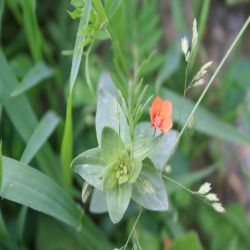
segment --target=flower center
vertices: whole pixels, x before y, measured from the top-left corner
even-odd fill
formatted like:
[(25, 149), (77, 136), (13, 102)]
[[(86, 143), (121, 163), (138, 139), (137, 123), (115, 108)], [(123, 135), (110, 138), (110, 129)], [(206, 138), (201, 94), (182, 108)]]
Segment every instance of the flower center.
[(116, 177), (119, 178), (124, 175), (127, 175), (128, 171), (127, 166), (124, 164), (120, 164), (120, 165), (117, 170), (116, 173)]
[(163, 118), (158, 114), (157, 113), (154, 119), (154, 122), (155, 126), (159, 128), (160, 127), (161, 127), (163, 120)]

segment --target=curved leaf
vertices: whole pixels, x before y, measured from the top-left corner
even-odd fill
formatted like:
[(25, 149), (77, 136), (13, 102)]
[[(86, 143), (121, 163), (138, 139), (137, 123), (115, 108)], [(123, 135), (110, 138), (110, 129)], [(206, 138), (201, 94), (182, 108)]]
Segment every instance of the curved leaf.
[(110, 218), (113, 223), (118, 223), (122, 218), (128, 207), (131, 197), (131, 193), (132, 189), (131, 188), (131, 184), (125, 183), (126, 184), (119, 185), (113, 189), (109, 191), (107, 191), (107, 205)]
[[(155, 167), (162, 171), (164, 167), (165, 167), (170, 156), (173, 151), (175, 144), (176, 146), (177, 138), (177, 132), (173, 130), (163, 134), (162, 137), (159, 142), (148, 156), (152, 161)], [(141, 136), (145, 137), (146, 138), (152, 139), (152, 138), (154, 131), (154, 127), (153, 129), (149, 122), (141, 122), (136, 128), (135, 133), (137, 138)], [(156, 136), (160, 134), (160, 133), (159, 129), (156, 133)]]
[(94, 213), (104, 213), (108, 211), (107, 206), (106, 198), (106, 194), (103, 192), (96, 189), (95, 189), (92, 196), (90, 204), (90, 211)]
[(119, 159), (121, 155), (123, 155), (125, 152), (125, 146), (121, 138), (114, 129), (113, 129), (109, 127), (104, 127), (102, 132), (101, 141), (101, 149), (103, 158), (107, 164), (113, 163)]
[[(112, 249), (112, 247), (103, 235), (88, 218), (83, 212), (64, 191), (64, 190), (51, 179), (37, 170), (22, 163), (6, 157), (3, 157), (3, 187), (0, 194), (1, 198), (9, 200), (29, 207), (33, 209), (51, 216), (66, 224), (75, 228), (81, 231), (83, 235), (90, 243), (93, 249)], [(100, 238), (100, 241), (96, 241), (96, 237)]]
[(16, 96), (23, 93), (36, 85), (42, 81), (48, 78), (53, 75), (53, 70), (47, 66), (44, 62), (39, 62), (41, 63), (38, 63), (30, 69), (23, 79), (20, 84), (17, 85), (13, 91), (12, 90), (11, 96)]
[(157, 211), (163, 211), (168, 210), (168, 202), (166, 190), (164, 183), (160, 175), (160, 174), (155, 168), (150, 161), (151, 160), (147, 160), (143, 162), (143, 165), (142, 170), (137, 181), (133, 184), (132, 194), (132, 198), (135, 202), (144, 207), (147, 209)]
[(24, 162), (24, 163), (28, 164), (35, 155), (46, 141), (58, 124), (60, 120), (59, 116), (53, 112), (51, 111), (50, 111), (46, 113), (37, 126), (27, 144), (23, 153), (20, 161)]
[(130, 137), (130, 133), (125, 114), (124, 113), (120, 105), (115, 97), (113, 96), (108, 92), (102, 89), (101, 88), (98, 92), (97, 110), (96, 115), (96, 129), (97, 139), (100, 146), (101, 142), (101, 137), (102, 131), (104, 127), (110, 127), (114, 129), (121, 137), (126, 146), (127, 145), (129, 144), (131, 140)]
[(103, 173), (105, 165), (105, 162), (102, 160), (101, 155), (101, 151), (98, 147), (94, 149), (88, 150), (76, 157), (73, 161), (71, 165), (72, 170), (76, 173), (78, 174), (86, 181), (91, 185), (101, 190), (102, 190), (103, 177)]

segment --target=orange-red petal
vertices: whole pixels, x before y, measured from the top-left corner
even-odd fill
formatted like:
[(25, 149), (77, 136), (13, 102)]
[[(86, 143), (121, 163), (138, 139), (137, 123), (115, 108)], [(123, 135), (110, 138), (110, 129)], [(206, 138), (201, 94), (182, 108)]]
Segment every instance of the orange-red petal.
[(166, 100), (165, 99), (162, 103), (161, 116), (164, 120), (171, 117), (172, 113), (172, 103), (170, 101)]
[(163, 103), (160, 97), (159, 96), (155, 97), (155, 98), (150, 109), (150, 114), (151, 122), (153, 125), (154, 121), (153, 120), (157, 113), (160, 114), (162, 109), (162, 105)]
[(170, 118), (165, 118), (163, 121), (162, 126), (160, 128), (161, 132), (168, 132), (173, 126), (173, 122), (171, 118), (169, 117)]

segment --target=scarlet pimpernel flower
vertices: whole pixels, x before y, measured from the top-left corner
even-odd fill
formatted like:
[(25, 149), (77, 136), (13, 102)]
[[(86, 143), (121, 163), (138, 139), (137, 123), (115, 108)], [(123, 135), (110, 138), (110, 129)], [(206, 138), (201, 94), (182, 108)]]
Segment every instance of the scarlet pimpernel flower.
[(151, 122), (152, 126), (160, 129), (162, 133), (164, 132), (168, 132), (172, 127), (173, 126), (172, 113), (172, 103), (168, 100), (162, 100), (158, 95), (154, 100), (150, 109), (150, 114)]

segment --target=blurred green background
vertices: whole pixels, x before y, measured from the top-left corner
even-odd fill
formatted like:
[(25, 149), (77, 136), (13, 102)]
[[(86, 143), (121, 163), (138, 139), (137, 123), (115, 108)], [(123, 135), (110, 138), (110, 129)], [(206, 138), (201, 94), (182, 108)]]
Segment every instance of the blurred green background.
[[(214, 250), (250, 250), (250, 90), (250, 33), (248, 29), (218, 76), (195, 115), (178, 148), (169, 163), (172, 169), (170, 176), (195, 190), (205, 181), (209, 181), (225, 207), (226, 213), (221, 215), (202, 202), (171, 183), (165, 182), (169, 196), (170, 210), (163, 213), (144, 211), (127, 249)], [(0, 0), (0, 138), (3, 144), (3, 155), (20, 160), (27, 144), (37, 125), (47, 111), (52, 110), (51, 117), (45, 123), (50, 131), (45, 137), (47, 142), (40, 151), (40, 156), (32, 159), (30, 164), (41, 171), (61, 185), (61, 172), (60, 153), (65, 119), (72, 54), (79, 21), (71, 18), (67, 11), (73, 11), (70, 1), (60, 0)], [(250, 0), (242, 0), (213, 1), (207, 0), (137, 0), (123, 0), (110, 24), (113, 30), (117, 35), (128, 66), (132, 66), (134, 57), (140, 65), (154, 49), (156, 50), (150, 63), (144, 70), (143, 75), (145, 84), (149, 84), (149, 94), (159, 94), (163, 98), (169, 98), (173, 103), (175, 128), (185, 120), (203, 89), (202, 86), (189, 92), (183, 106), (183, 116), (181, 121), (178, 112), (181, 108), (185, 69), (185, 61), (181, 53), (180, 40), (184, 34), (190, 38), (193, 18), (197, 17), (200, 40), (196, 60), (192, 62), (189, 74), (194, 74), (206, 61), (214, 61), (208, 80), (231, 44), (250, 13)], [(56, 250), (63, 249), (102, 249), (91, 243), (101, 240), (93, 227), (98, 229), (111, 248), (120, 247), (126, 242), (138, 212), (136, 206), (132, 204), (121, 223), (113, 226), (107, 214), (97, 215), (88, 213), (88, 204), (83, 206), (87, 215), (94, 223), (83, 229), (88, 231), (89, 237), (53, 218), (5, 199), (0, 200), (0, 250), (21, 249)], [(73, 95), (73, 132), (74, 156), (87, 149), (97, 146), (94, 123), (95, 119), (96, 100), (91, 93), (86, 83), (84, 63), (80, 68)], [(89, 73), (95, 90), (102, 72), (113, 68), (111, 41), (101, 37), (93, 46), (89, 59)], [(71, 192), (75, 202), (81, 206), (81, 182), (75, 177)], [(26, 96), (26, 100), (12, 99), (11, 95)], [(149, 120), (149, 115), (145, 113), (143, 120)], [(109, 248), (103, 243), (103, 249)], [(75, 5), (80, 1), (72, 1)], [(15, 87), (16, 83), (22, 87)]]

